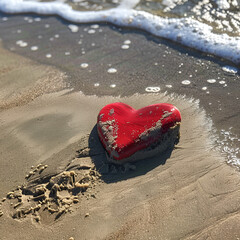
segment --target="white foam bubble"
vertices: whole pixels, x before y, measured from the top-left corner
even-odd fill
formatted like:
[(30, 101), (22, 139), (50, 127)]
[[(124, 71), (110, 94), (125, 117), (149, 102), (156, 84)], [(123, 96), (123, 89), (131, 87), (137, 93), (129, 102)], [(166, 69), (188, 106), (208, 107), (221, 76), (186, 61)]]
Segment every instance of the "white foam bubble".
[(238, 69), (234, 67), (230, 66), (226, 66), (222, 67), (222, 70), (229, 73), (234, 74), (236, 74), (238, 71)]
[(51, 58), (53, 56), (50, 54), (46, 54), (46, 58)]
[(2, 19), (3, 21), (7, 21), (9, 19), (7, 17), (3, 17)]
[(94, 86), (94, 87), (98, 87), (100, 84), (99, 83), (95, 83)]
[(72, 33), (74, 33), (78, 32), (79, 28), (77, 25), (69, 24), (68, 27)]
[(169, 84), (164, 86), (168, 87), (166, 88), (172, 88), (172, 85)]
[(40, 17), (36, 17), (35, 19), (34, 17), (34, 21), (39, 22), (41, 21), (41, 18)]
[(43, 25), (46, 27), (44, 28), (49, 28), (51, 26), (48, 24)]
[(111, 88), (115, 88), (116, 86), (116, 84), (111, 84), (110, 86)]
[(208, 79), (207, 82), (212, 84), (216, 82), (216, 80), (214, 79)]
[(240, 37), (234, 37), (224, 34), (214, 33), (212, 27), (206, 24), (193, 19), (190, 17), (186, 18), (165, 18), (148, 13), (148, 12), (131, 9), (139, 0), (128, 1), (126, 0), (122, 1), (119, 7), (100, 11), (77, 11), (72, 9), (72, 7), (64, 3), (54, 1), (52, 2), (40, 2), (16, 0), (0, 0), (0, 10), (7, 13), (17, 13), (34, 12), (39, 14), (54, 15), (58, 15), (67, 20), (78, 23), (97, 22), (107, 22), (115, 24), (113, 25), (123, 26), (142, 29), (154, 35), (175, 41), (192, 48), (224, 58), (225, 58), (238, 64), (240, 63)]
[(91, 30), (88, 30), (89, 35), (90, 34), (94, 34), (96, 31), (93, 29), (89, 29)]
[(87, 63), (83, 63), (79, 66), (81, 66), (81, 68), (85, 69), (86, 68), (90, 65)]
[(28, 45), (28, 43), (23, 41), (24, 40), (19, 40), (15, 42), (17, 43), (16, 44), (21, 47), (27, 47)]
[(226, 10), (230, 8), (230, 5), (228, 1), (226, 0), (215, 0), (215, 2), (218, 6), (219, 9)]
[(65, 52), (66, 57), (67, 56), (70, 55), (70, 52)]
[(37, 51), (38, 50), (38, 46), (32, 46), (31, 49), (31, 51)]
[(206, 91), (207, 89), (207, 87), (202, 87), (202, 90)]
[(55, 34), (54, 36), (55, 38), (59, 38), (59, 34)]
[(114, 68), (110, 68), (106, 71), (109, 73), (116, 73), (117, 71), (118, 70)]
[(184, 85), (188, 85), (192, 82), (188, 80), (187, 80), (183, 80), (181, 83)]
[(128, 49), (129, 49), (129, 45), (122, 45), (121, 48), (125, 50)]
[(99, 27), (99, 25), (98, 24), (95, 24), (91, 25), (91, 28), (96, 29), (100, 28)]
[(222, 85), (226, 83), (226, 82), (222, 80), (223, 81), (219, 81), (219, 84), (223, 84)]
[(130, 40), (126, 40), (125, 39), (124, 44), (127, 45), (131, 44), (131, 41)]
[(147, 92), (151, 92), (155, 93), (160, 91), (161, 90), (160, 87), (149, 87), (145, 88), (146, 93)]
[(18, 28), (17, 33), (21, 33), (22, 31), (23, 30), (19, 29)]

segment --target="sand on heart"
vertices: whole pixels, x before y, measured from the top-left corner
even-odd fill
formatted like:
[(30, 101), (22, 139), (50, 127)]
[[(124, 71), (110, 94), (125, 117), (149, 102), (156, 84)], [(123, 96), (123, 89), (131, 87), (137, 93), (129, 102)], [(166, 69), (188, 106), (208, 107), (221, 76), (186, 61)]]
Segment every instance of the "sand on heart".
[[(199, 107), (196, 101), (179, 96), (163, 94), (137, 94), (131, 97), (106, 97), (86, 96), (81, 93), (70, 93), (66, 90), (61, 92), (44, 95), (26, 105), (2, 111), (1, 116), (1, 144), (0, 148), (3, 161), (1, 173), (6, 172), (7, 176), (2, 175), (0, 183), (1, 196), (5, 197), (8, 191), (16, 190), (18, 185), (27, 184), (29, 180), (24, 178), (31, 170), (31, 166), (48, 166), (39, 174), (39, 168), (32, 177), (36, 177), (39, 184), (47, 184), (52, 177), (73, 171), (77, 172), (82, 170), (77, 168), (84, 156), (85, 160), (94, 164), (101, 175), (101, 182), (97, 179), (88, 183), (92, 186), (84, 192), (79, 192), (77, 204), (70, 204), (69, 212), (64, 213), (61, 217), (48, 222), (50, 215), (39, 212), (40, 219), (31, 214), (22, 218), (13, 219), (14, 206), (10, 205), (11, 198), (6, 200), (1, 204), (1, 237), (14, 239), (19, 234), (21, 239), (31, 239), (34, 234), (34, 239), (67, 239), (71, 236), (78, 240), (81, 235), (88, 239), (146, 239), (150, 237), (156, 239), (205, 238), (210, 235), (216, 239), (222, 238), (231, 239), (240, 234), (237, 223), (240, 218), (239, 206), (240, 188), (240, 178), (238, 173), (225, 163), (224, 157), (218, 152), (214, 150), (214, 142), (211, 121)], [(126, 103), (137, 109), (154, 103), (167, 102), (177, 106), (182, 115), (181, 134), (180, 143), (172, 153), (159, 156), (136, 163), (135, 168), (130, 166), (129, 171), (105, 164), (105, 154), (97, 137), (95, 125), (98, 112), (107, 103), (120, 101)], [(74, 201), (74, 196), (70, 196), (68, 200)], [(73, 163), (73, 168), (67, 168)]]

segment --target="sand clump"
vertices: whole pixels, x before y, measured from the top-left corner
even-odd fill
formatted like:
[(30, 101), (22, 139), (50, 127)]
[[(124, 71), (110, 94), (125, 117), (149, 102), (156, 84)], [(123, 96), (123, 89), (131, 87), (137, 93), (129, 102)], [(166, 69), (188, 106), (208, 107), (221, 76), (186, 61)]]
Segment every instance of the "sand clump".
[[(65, 214), (73, 211), (73, 205), (81, 203), (82, 199), (96, 198), (96, 194), (95, 187), (102, 182), (101, 178), (102, 174), (107, 175), (125, 174), (127, 172), (136, 170), (136, 166), (127, 162), (123, 165), (115, 165), (109, 162), (105, 159), (97, 169), (91, 158), (90, 149), (85, 147), (75, 153), (75, 158), (68, 162), (64, 170), (59, 173), (50, 174), (46, 171), (49, 165), (45, 164), (38, 164), (36, 167), (32, 166), (28, 174), (25, 176), (26, 182), (12, 191), (8, 192), (6, 196), (1, 200), (9, 206), (9, 213), (12, 218), (20, 220), (29, 217), (31, 217), (35, 222), (42, 223), (42, 217), (44, 223), (47, 216), (51, 218), (51, 222), (55, 221)], [(89, 217), (90, 213), (83, 213), (85, 218)], [(0, 211), (0, 218), (4, 213)]]
[[(64, 214), (71, 211), (71, 206), (80, 202), (82, 197), (85, 197), (85, 193), (94, 187), (100, 175), (95, 169), (95, 167), (90, 158), (75, 158), (69, 165), (67, 170), (55, 175), (45, 177), (41, 175), (48, 166), (46, 165), (40, 164), (36, 167), (32, 167), (31, 171), (26, 176), (27, 181), (21, 186), (19, 186), (14, 190), (8, 193), (6, 197), (9, 201), (11, 212), (11, 216), (16, 219), (24, 218), (31, 215), (36, 222), (41, 222), (41, 215), (48, 213), (54, 217), (51, 218), (55, 220)], [(90, 196), (96, 196), (93, 192)]]

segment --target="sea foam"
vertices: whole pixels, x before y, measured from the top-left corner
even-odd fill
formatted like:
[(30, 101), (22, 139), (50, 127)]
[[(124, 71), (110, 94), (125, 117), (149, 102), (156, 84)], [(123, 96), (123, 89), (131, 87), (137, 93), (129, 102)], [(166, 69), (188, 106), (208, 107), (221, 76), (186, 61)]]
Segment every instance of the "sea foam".
[[(203, 52), (215, 55), (222, 58), (228, 59), (236, 64), (240, 64), (240, 37), (232, 37), (225, 34), (218, 34), (214, 33), (212, 27), (191, 18), (165, 18), (143, 11), (133, 9), (138, 2), (137, 0), (127, 1), (125, 0), (120, 3), (118, 7), (107, 10), (97, 11), (79, 11), (73, 10), (71, 6), (61, 2), (40, 2), (16, 0), (0, 0), (0, 10), (6, 13), (26, 13), (31, 12), (44, 15), (57, 15), (69, 21), (77, 23), (104, 22), (108, 22), (119, 26), (142, 29), (154, 35), (175, 41), (189, 47), (194, 48)], [(223, 2), (217, 1), (219, 5), (224, 8)]]

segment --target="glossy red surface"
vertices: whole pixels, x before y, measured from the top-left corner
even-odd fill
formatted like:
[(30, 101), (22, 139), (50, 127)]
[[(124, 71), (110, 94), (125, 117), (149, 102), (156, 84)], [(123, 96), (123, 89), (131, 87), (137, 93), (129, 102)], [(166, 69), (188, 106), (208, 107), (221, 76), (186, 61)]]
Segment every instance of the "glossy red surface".
[(129, 157), (136, 152), (149, 146), (158, 140), (161, 135), (167, 132), (170, 127), (174, 126), (177, 122), (181, 122), (181, 116), (179, 110), (173, 105), (166, 103), (155, 104), (136, 110), (127, 104), (121, 103), (113, 103), (107, 105), (101, 109), (98, 116), (97, 125), (99, 137), (103, 145), (111, 157), (116, 160), (120, 160)]

